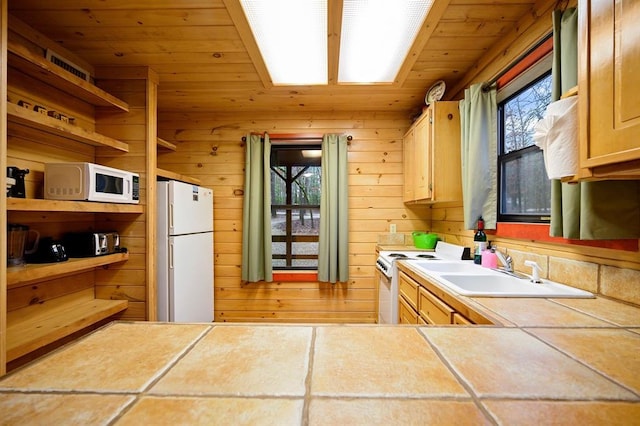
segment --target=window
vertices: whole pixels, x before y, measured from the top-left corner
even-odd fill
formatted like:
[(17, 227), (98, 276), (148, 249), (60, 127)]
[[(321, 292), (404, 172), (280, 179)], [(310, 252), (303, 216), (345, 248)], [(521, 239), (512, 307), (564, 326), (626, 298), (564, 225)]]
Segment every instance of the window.
[(279, 145), (274, 141), (271, 152), (272, 252), (273, 270), (318, 270), (318, 257), (321, 163), (321, 150), (319, 145)]
[(545, 169), (542, 150), (535, 145), (533, 140), (534, 126), (543, 117), (547, 107), (551, 101), (551, 59), (550, 55), (517, 77), (498, 91), (499, 151), (498, 159), (499, 193), (498, 222), (549, 222), (551, 184)]

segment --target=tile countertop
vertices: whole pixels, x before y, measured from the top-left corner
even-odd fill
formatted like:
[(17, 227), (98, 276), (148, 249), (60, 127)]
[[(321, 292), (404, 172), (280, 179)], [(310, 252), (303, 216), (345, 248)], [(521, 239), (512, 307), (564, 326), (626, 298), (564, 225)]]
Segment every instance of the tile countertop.
[[(640, 420), (640, 327), (615, 325), (611, 320), (573, 326), (515, 326), (435, 327), (357, 325), (171, 324), (137, 322), (114, 322), (0, 379), (0, 424), (276, 424), (280, 425), (399, 424), (631, 424)], [(557, 306), (582, 312), (606, 312), (610, 306), (594, 308)]]

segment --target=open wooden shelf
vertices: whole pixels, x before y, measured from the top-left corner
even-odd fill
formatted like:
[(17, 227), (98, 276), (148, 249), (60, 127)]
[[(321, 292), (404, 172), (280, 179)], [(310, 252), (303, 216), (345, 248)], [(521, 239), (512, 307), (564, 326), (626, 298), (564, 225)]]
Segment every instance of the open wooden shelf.
[(127, 300), (106, 300), (94, 298), (94, 289), (90, 288), (85, 290), (35, 304), (7, 313), (7, 360), (11, 361), (37, 349), (76, 332), (126, 309), (128, 305)]
[(25, 47), (15, 42), (9, 41), (7, 45), (9, 54), (9, 62), (13, 67), (17, 67), (20, 71), (67, 93), (72, 96), (83, 100), (95, 106), (110, 107), (114, 107), (123, 111), (128, 112), (129, 108), (128, 104), (94, 85), (50, 62), (43, 56), (37, 55)]
[(79, 201), (73, 201), (51, 200), (27, 198), (7, 198), (7, 211), (43, 211), (79, 213), (130, 213), (139, 214), (144, 213), (145, 207), (139, 204), (125, 204)]
[(196, 185), (200, 185), (202, 183), (199, 179), (191, 177), (159, 168), (156, 168), (156, 173), (158, 178), (162, 178), (170, 180), (175, 180)]
[(128, 152), (129, 148), (128, 144), (106, 136), (60, 120), (20, 106), (12, 103), (7, 103), (7, 118), (10, 132), (17, 125), (21, 126), (41, 132), (47, 133), (73, 140), (93, 146), (107, 147), (124, 152)]
[(25, 285), (46, 279), (52, 279), (63, 276), (77, 273), (84, 270), (88, 270), (97, 267), (128, 260), (129, 256), (128, 253), (116, 253), (102, 256), (82, 258), (72, 258), (63, 262), (40, 264), (29, 264), (7, 268), (7, 287), (8, 289)]
[(168, 150), (175, 151), (177, 150), (177, 146), (174, 144), (163, 139), (159, 138), (157, 138), (157, 146)]

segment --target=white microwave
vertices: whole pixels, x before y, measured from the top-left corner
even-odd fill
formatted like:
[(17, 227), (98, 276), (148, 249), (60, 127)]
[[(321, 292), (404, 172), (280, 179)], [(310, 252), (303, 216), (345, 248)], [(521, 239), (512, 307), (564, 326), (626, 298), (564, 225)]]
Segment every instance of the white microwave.
[(139, 203), (139, 175), (134, 173), (96, 164), (85, 162), (69, 162), (65, 163), (46, 163), (44, 177), (44, 198), (55, 200), (75, 200), (135, 204)]

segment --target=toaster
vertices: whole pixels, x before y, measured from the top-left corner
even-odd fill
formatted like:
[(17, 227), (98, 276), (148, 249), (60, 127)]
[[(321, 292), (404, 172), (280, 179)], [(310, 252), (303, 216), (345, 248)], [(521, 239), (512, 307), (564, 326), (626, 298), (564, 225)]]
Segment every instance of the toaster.
[(64, 234), (63, 241), (66, 252), (69, 257), (89, 257), (98, 256), (120, 252), (120, 243), (119, 234), (113, 230), (108, 232), (90, 232), (70, 233)]

